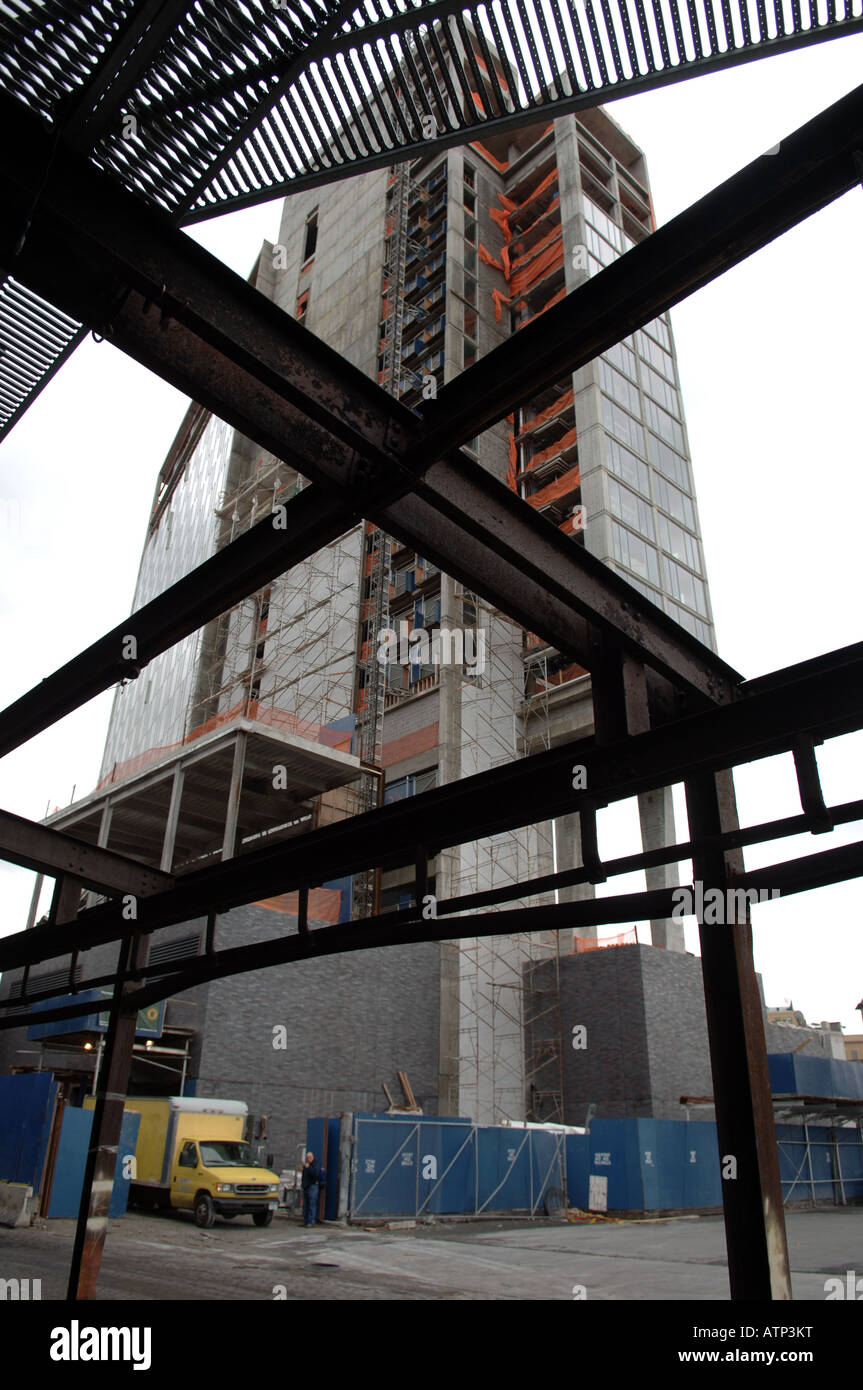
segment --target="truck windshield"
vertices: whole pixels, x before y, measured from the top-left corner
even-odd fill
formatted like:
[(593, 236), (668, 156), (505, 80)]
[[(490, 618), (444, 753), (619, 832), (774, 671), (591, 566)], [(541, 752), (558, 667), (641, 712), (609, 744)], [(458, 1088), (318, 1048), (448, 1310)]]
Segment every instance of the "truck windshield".
[(248, 1145), (243, 1142), (217, 1141), (219, 1142), (201, 1142), (200, 1146), (202, 1162), (206, 1167), (229, 1166), (258, 1167), (263, 1166), (254, 1158)]

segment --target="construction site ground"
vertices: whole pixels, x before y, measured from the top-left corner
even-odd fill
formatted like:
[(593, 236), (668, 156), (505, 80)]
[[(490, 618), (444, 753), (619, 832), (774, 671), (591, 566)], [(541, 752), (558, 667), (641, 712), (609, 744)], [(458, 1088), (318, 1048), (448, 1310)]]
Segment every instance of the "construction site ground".
[[(110, 1225), (99, 1281), (99, 1298), (106, 1300), (523, 1300), (651, 1301), (728, 1300), (724, 1228), (720, 1216), (631, 1221), (521, 1221), (445, 1222), (399, 1229), (325, 1224), (306, 1231), (296, 1216), (279, 1213), (269, 1228), (259, 1230), (246, 1218), (201, 1230), (186, 1215), (133, 1212)], [(863, 1268), (863, 1206), (791, 1212), (786, 1217), (795, 1300), (825, 1301), (825, 1279)], [(41, 1280), (42, 1300), (63, 1299), (74, 1233), (73, 1221), (56, 1220), (18, 1229), (0, 1228), (0, 1277)]]

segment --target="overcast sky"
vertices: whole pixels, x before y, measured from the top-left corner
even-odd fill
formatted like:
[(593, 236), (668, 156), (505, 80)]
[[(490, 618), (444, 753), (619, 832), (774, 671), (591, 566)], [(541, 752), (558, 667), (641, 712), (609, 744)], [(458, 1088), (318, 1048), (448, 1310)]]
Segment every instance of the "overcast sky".
[[(722, 656), (748, 678), (859, 640), (861, 369), (863, 190), (857, 188), (672, 311), (718, 643)], [(180, 394), (106, 344), (87, 339), (0, 448), (0, 620), (4, 657), (0, 671), (0, 708), (19, 696), (129, 614), (156, 474), (186, 407)], [(646, 152), (657, 220), (661, 224), (857, 85), (863, 73), (863, 34), (615, 102), (608, 110)], [(770, 1006), (792, 1001), (811, 1021), (838, 1020), (851, 1032), (863, 1027), (854, 1007), (863, 994), (860, 885), (854, 882), (764, 905), (754, 912), (756, 961)], [(0, 807), (36, 819), (94, 788), (112, 699), (109, 691), (3, 760), (0, 770)], [(263, 237), (278, 240), (278, 202), (198, 226), (192, 234), (241, 274), (248, 274)], [(746, 768), (736, 776), (742, 824), (793, 814), (799, 809), (791, 757)], [(861, 796), (863, 737), (856, 735), (824, 745), (818, 755), (828, 803)], [(24, 927), (34, 875), (0, 862), (0, 936)], [(837, 834), (780, 841), (746, 855), (749, 868), (853, 841), (859, 832), (848, 826)], [(600, 846), (608, 856), (637, 848), (637, 824), (629, 805), (600, 813)], [(598, 891), (621, 893), (644, 882), (616, 879)], [(687, 922), (687, 947), (697, 951), (697, 931)], [(682, 800), (678, 799), (680, 837), (686, 835)]]

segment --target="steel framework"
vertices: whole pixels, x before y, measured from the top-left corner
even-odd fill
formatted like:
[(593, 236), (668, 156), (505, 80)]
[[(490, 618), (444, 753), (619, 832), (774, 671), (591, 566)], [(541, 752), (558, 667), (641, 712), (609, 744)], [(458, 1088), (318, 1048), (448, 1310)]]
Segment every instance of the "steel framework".
[[(11, 424), (73, 344), (76, 323), (98, 332), (312, 480), (290, 503), (286, 530), (262, 521), (0, 714), (0, 753), (9, 752), (365, 518), (375, 522), (592, 672), (596, 735), (327, 827), (293, 842), (173, 878), (13, 816), (0, 821), (0, 854), (57, 879), (50, 923), (0, 940), (0, 968), (25, 967), (18, 1007), (39, 1001), (27, 981), (33, 963), (72, 953), (71, 990), (110, 981), (114, 994), (70, 1281), (70, 1298), (94, 1296), (138, 1007), (197, 982), (311, 956), (390, 944), (668, 916), (671, 890), (483, 914), (477, 910), (542, 890), (690, 857), (704, 885), (804, 890), (863, 874), (863, 842), (744, 874), (741, 846), (863, 818), (863, 802), (827, 808), (819, 786), (815, 745), (863, 726), (863, 648), (852, 647), (750, 683), (459, 452), (458, 445), (855, 185), (863, 158), (863, 87), (846, 97), (608, 267), (445, 388), (421, 417), (410, 412), (181, 233), (176, 224), (505, 129), (696, 73), (862, 28), (858, 0), (831, 0), (824, 17), (808, 6), (726, 0), (596, 0), (529, 10), (518, 0), (491, 7), (447, 0), (389, 7), (285, 6), (96, 0), (83, 18), (62, 0), (14, 1), (0, 17), (7, 48), (0, 62), (4, 212), (0, 226), (4, 319), (20, 336), (3, 358), (5, 423)], [(748, 910), (725, 928), (699, 923), (720, 1152), (736, 1159), (737, 1177), (723, 1182), (732, 1298), (790, 1298), (776, 1143)], [(581, 812), (584, 868), (439, 903), (435, 921), (419, 916), (429, 857), (440, 849), (573, 811)], [(605, 865), (596, 848), (596, 809), (610, 801), (683, 781), (687, 792), (689, 840)], [(312, 932), (306, 914), (309, 888), (326, 876), (414, 864), (416, 908)], [(794, 755), (803, 814), (741, 830), (736, 819), (731, 768), (781, 752)], [(228, 951), (215, 949), (215, 918), (233, 906), (294, 888), (301, 894), (296, 933)], [(206, 951), (199, 959), (147, 969), (148, 935), (199, 914), (208, 918)], [(117, 970), (95, 982), (75, 978), (78, 953), (107, 940), (119, 942)], [(130, 925), (116, 900), (134, 879), (139, 917)], [(82, 883), (109, 895), (104, 904), (79, 911)], [(572, 763), (587, 767), (586, 791), (572, 791)], [(127, 635), (138, 638), (135, 669), (122, 656)], [(22, 1026), (5, 1002), (0, 1027)]]

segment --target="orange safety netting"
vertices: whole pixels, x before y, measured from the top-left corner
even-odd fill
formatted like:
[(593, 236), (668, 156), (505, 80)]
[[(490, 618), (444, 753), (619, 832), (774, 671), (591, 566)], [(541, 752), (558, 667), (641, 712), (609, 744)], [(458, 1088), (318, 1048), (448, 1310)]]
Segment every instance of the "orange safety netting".
[(556, 228), (539, 242), (530, 252), (513, 263), (512, 271), (509, 282), (514, 293), (520, 294), (531, 288), (553, 271), (563, 265), (564, 258), (562, 232), (561, 228)]
[(517, 437), (519, 440), (562, 412), (574, 402), (574, 392), (571, 387), (559, 397), (520, 430)]
[(351, 731), (333, 729), (319, 723), (302, 719), (292, 712), (261, 706), (258, 701), (247, 698), (230, 708), (212, 717), (189, 733), (185, 738), (171, 744), (155, 747), (122, 762), (115, 763), (110, 773), (98, 783), (97, 789), (120, 780), (153, 764), (172, 751), (189, 744), (218, 728), (241, 718), (248, 719), (328, 747), (349, 751), (351, 739)]
[(517, 485), (516, 480), (518, 464), (518, 455), (515, 441), (514, 426), (515, 421), (514, 414), (510, 414), (507, 418), (511, 428), (508, 433), (508, 450), (509, 464), (506, 477), (507, 484), (513, 491), (517, 491)]
[(551, 445), (535, 454), (530, 460), (527, 466), (530, 469), (536, 468), (544, 462), (562, 452), (576, 443), (577, 435), (576, 427), (574, 427)]
[[(309, 891), (307, 915), (308, 920), (337, 924), (339, 920), (341, 900), (341, 890), (336, 889), (314, 888)], [(299, 892), (291, 892), (257, 902), (253, 905), (296, 916), (299, 911)]]
[(587, 674), (584, 668), (576, 663), (572, 663), (544, 678), (537, 677), (537, 685), (546, 688), (561, 685), (580, 676)]
[(497, 160), (486, 147), (480, 141), (471, 142), (471, 148), (475, 149), (480, 153), (501, 172), (505, 172), (509, 167), (509, 162)]
[(521, 329), (565, 298), (567, 293), (565, 285), (538, 310), (522, 322), (519, 326)]
[(621, 946), (629, 944), (638, 944), (636, 928), (632, 928), (613, 937), (600, 939), (581, 937), (573, 937), (573, 949), (569, 954), (576, 954), (601, 949)]
[(506, 275), (507, 274), (503, 262), (495, 259), (481, 241), (478, 245), (478, 252), (480, 261), (503, 272)]
[(526, 499), (530, 505), (536, 508), (540, 508), (548, 503), (566, 495), (579, 487), (580, 483), (579, 467), (576, 465), (559, 478), (554, 480)]

